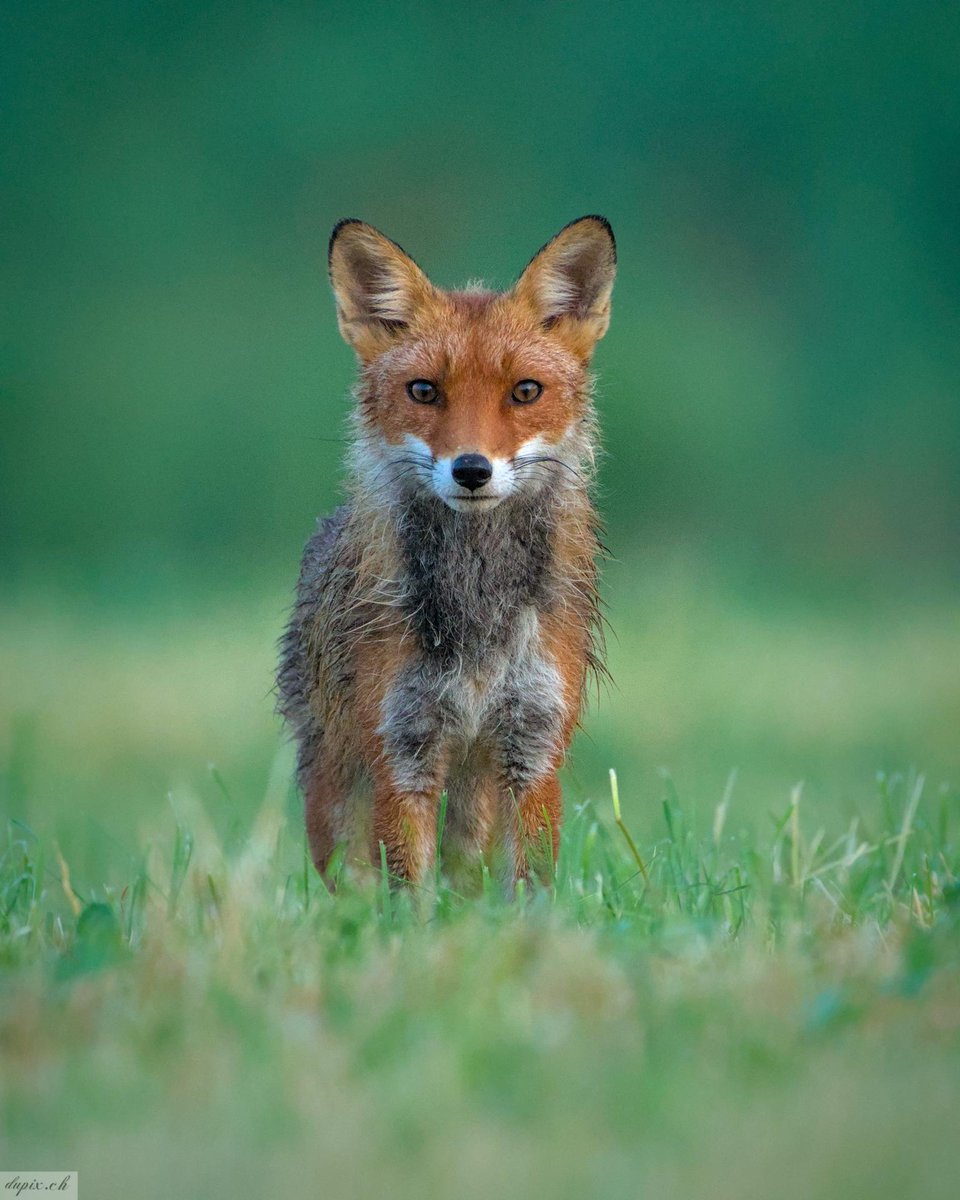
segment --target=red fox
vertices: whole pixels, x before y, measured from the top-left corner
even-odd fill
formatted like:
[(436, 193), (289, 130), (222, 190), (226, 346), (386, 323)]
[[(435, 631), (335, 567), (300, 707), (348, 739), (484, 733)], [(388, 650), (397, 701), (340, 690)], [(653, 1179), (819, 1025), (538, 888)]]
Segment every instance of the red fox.
[(603, 216), (586, 216), (569, 224), (534, 256), (511, 291), (441, 291), (403, 250), (367, 223), (341, 220), (329, 240), (329, 267), (340, 331), (359, 359), (348, 502), (321, 523), (305, 549), (293, 615), (283, 638), (278, 676), (279, 708), (295, 734), (309, 845), (315, 865), (325, 879), (335, 848), (376, 867), (384, 858), (392, 880), (418, 883), (435, 867), (441, 795), (447, 795), (441, 856), (480, 862), (485, 854), (502, 853), (512, 882), (529, 877), (540, 847), (550, 868), (555, 862), (563, 816), (558, 772), (579, 716), (588, 672), (602, 667), (596, 572), (598, 522), (590, 498), (596, 435), (588, 361), (608, 326), (617, 255), (612, 230)]

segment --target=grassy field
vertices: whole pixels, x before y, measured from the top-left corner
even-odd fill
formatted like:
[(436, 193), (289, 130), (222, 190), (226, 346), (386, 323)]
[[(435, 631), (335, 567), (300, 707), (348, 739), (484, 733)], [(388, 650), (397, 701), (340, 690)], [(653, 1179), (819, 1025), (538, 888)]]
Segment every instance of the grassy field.
[[(491, 882), (478, 897), (456, 896), (440, 877), (416, 896), (391, 894), (380, 879), (327, 896), (306, 866), (289, 759), (271, 712), (270, 674), (284, 597), (163, 599), (86, 609), (36, 590), (8, 597), (0, 621), (0, 762), (4, 818), (0, 856), (0, 1167), (80, 1170), (81, 1195), (100, 1198), (342, 1196), (797, 1197), (941, 1197), (955, 1190), (960, 1066), (960, 686), (955, 602), (915, 601), (839, 609), (744, 598), (681, 567), (661, 564), (640, 582), (613, 577), (611, 663), (617, 684), (592, 711), (566, 774), (567, 824), (554, 884), (507, 904)], [(610, 790), (609, 767), (618, 769), (622, 826)]]

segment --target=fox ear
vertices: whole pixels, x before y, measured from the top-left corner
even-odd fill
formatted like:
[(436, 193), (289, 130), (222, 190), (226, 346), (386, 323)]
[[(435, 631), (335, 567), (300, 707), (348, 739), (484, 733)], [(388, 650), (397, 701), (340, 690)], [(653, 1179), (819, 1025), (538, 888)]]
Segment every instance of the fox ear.
[(514, 295), (532, 311), (540, 323), (580, 357), (589, 358), (595, 344), (605, 333), (609, 325), (611, 296), (616, 268), (616, 245), (611, 227), (603, 216), (592, 215), (575, 220), (566, 226), (536, 254), (525, 269), (513, 290)]
[(436, 295), (436, 291), (424, 273), (402, 249), (371, 226), (354, 219), (339, 221), (332, 233), (329, 246), (329, 271), (336, 302), (338, 322), (341, 334), (363, 360), (370, 360), (391, 347), (415, 318), (418, 311)]

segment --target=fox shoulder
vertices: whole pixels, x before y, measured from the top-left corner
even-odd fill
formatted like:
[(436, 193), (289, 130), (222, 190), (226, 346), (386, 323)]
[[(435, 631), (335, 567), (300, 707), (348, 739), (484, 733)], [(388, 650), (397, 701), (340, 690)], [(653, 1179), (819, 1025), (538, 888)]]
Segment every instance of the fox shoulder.
[(277, 674), (278, 706), (280, 713), (295, 722), (306, 704), (310, 688), (308, 676), (307, 647), (310, 626), (318, 609), (351, 512), (349, 504), (337, 508), (333, 514), (319, 519), (316, 531), (306, 544), (302, 558), (294, 608), (280, 644), (280, 661)]

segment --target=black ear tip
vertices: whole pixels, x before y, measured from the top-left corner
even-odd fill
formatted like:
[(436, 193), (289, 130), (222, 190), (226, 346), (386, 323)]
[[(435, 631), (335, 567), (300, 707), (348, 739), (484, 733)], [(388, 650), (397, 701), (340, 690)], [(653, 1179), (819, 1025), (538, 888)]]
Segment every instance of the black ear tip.
[(603, 216), (599, 214), (587, 214), (571, 224), (577, 224), (583, 221), (589, 221), (598, 224), (602, 227), (609, 238), (612, 248), (615, 262), (617, 252), (616, 241), (612, 227), (609, 221)]
[(351, 226), (360, 226), (367, 230), (370, 239), (379, 240), (387, 246), (391, 246), (403, 256), (416, 264), (410, 255), (397, 243), (383, 234), (373, 226), (368, 223), (357, 218), (344, 218), (337, 222), (331, 233), (328, 245), (328, 268), (331, 263), (333, 250), (337, 240), (345, 228)]
[(336, 223), (331, 233), (328, 244), (328, 263), (332, 254), (334, 245), (341, 232), (345, 227), (353, 225), (361, 225), (365, 223), (358, 218), (343, 218)]

